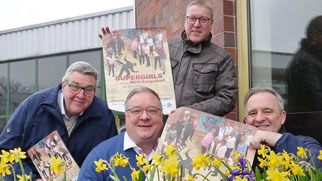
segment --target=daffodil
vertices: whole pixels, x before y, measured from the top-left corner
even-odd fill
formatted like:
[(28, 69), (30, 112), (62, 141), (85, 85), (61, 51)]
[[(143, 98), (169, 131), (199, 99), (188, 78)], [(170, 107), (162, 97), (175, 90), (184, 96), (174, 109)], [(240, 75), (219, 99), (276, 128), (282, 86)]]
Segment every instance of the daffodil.
[(138, 170), (135, 170), (135, 168), (131, 168), (132, 170), (131, 176), (133, 180), (138, 180), (139, 178), (140, 170), (136, 171)]
[(127, 158), (121, 154), (116, 153), (118, 154), (118, 155), (114, 157), (114, 162), (115, 166), (120, 166), (124, 167), (129, 163), (128, 159), (130, 158)]
[(168, 157), (170, 158), (165, 160), (164, 161), (160, 168), (160, 171), (166, 174), (166, 175), (169, 174), (173, 177), (176, 177), (174, 176), (178, 175), (179, 171), (178, 167), (179, 165), (179, 161), (177, 156), (170, 156), (172, 157)]
[(302, 168), (297, 164), (293, 162), (295, 161), (292, 161), (291, 166), (291, 170), (294, 175), (298, 175), (305, 176), (305, 175)]
[(322, 150), (319, 151), (320, 155), (318, 157), (319, 160), (322, 160)]
[(146, 171), (144, 172), (151, 171), (151, 165), (147, 163), (143, 166), (143, 170)]
[(138, 155), (136, 155), (137, 165), (139, 167), (145, 164), (145, 163), (149, 163), (148, 162), (144, 155), (142, 154)]
[(192, 177), (188, 172), (187, 174), (186, 178), (187, 177), (186, 181), (195, 181), (194, 176), (193, 178), (193, 174)]
[(0, 175), (1, 173), (3, 177), (6, 175), (10, 175), (11, 173), (9, 169), (10, 169), (9, 165), (6, 163), (2, 161), (0, 163)]
[(172, 142), (170, 146), (166, 145), (166, 151), (165, 152), (166, 156), (170, 157), (171, 156), (176, 154), (176, 150), (174, 149), (174, 145)]
[(62, 175), (62, 172), (65, 168), (66, 167), (65, 163), (62, 162), (61, 157), (58, 157), (58, 159), (54, 158), (56, 157), (51, 157), (50, 169), (55, 173), (61, 175)]
[(236, 178), (232, 181), (248, 181), (247, 178), (241, 178), (240, 176), (236, 176)]
[(8, 162), (13, 163), (14, 159), (15, 161), (14, 155), (13, 157), (11, 153), (4, 150), (2, 150), (2, 155), (0, 155), (1, 159), (1, 162), (8, 163)]
[(153, 156), (152, 157), (152, 158), (154, 162), (153, 163), (157, 166), (158, 166), (162, 163), (163, 159), (163, 157), (158, 155), (158, 153), (157, 153)]
[(20, 146), (19, 148), (14, 148), (14, 150), (10, 150), (10, 153), (13, 153), (15, 156), (16, 163), (18, 161), (18, 157), (21, 159), (25, 159), (26, 157), (26, 152), (21, 151), (21, 150)]
[(270, 168), (266, 171), (267, 175), (267, 180), (280, 181), (287, 181), (289, 180), (288, 176), (291, 175), (287, 172), (280, 172), (279, 170), (272, 168)]
[(263, 168), (268, 165), (268, 162), (264, 159), (258, 157), (258, 161), (260, 162), (259, 167)]
[(267, 163), (268, 166), (272, 168), (275, 168), (279, 166), (282, 162), (282, 157), (277, 155), (276, 154), (273, 150), (272, 152), (271, 150), (270, 155), (267, 155), (267, 159), (269, 160)]
[(30, 175), (26, 175), (26, 180), (24, 180), (24, 177), (23, 176), (17, 175), (17, 177), (19, 180), (20, 181), (24, 181), (30, 180), (31, 176), (30, 178)]
[(221, 161), (214, 157), (214, 160), (210, 163), (213, 165), (218, 167), (221, 166), (222, 162), (221, 164)]
[(265, 146), (266, 145), (261, 145), (261, 148), (257, 151), (258, 155), (262, 155), (263, 158), (265, 158), (268, 152), (268, 151)]
[(204, 164), (206, 160), (206, 155), (205, 155), (200, 152), (198, 155), (193, 157), (193, 162), (191, 163), (192, 167), (193, 165), (195, 169), (198, 170), (202, 167), (204, 168), (207, 166)]
[(297, 152), (297, 156), (301, 157), (303, 160), (303, 157), (307, 158), (306, 152), (305, 151), (303, 147), (297, 147), (298, 151)]
[(105, 166), (108, 166), (104, 163), (107, 161), (100, 159), (98, 161), (94, 161), (94, 162), (97, 167), (95, 170), (95, 171), (99, 173), (104, 170), (108, 170), (109, 169)]

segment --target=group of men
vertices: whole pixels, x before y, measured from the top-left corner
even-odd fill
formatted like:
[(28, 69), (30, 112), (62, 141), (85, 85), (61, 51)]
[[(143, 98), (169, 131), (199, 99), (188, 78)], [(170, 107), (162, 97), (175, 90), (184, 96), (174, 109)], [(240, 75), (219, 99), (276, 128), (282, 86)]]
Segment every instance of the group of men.
[[(42, 90), (29, 97), (19, 105), (8, 121), (0, 137), (0, 149), (9, 150), (20, 146), (24, 152), (53, 131), (57, 130), (76, 162), (81, 168), (78, 180), (109, 180), (110, 170), (99, 174), (95, 170), (94, 161), (101, 159), (109, 160), (110, 157), (118, 152), (128, 157), (132, 166), (136, 167), (136, 155), (144, 153), (149, 161), (155, 152), (163, 127), (163, 117), (161, 101), (157, 93), (146, 87), (135, 88), (129, 94), (125, 102), (125, 115), (126, 133), (117, 134), (114, 116), (107, 106), (107, 104), (95, 96), (97, 85), (97, 72), (92, 66), (85, 62), (76, 62), (68, 68), (60, 84), (54, 88)], [(232, 56), (224, 50), (211, 42), (211, 31), (213, 23), (213, 9), (205, 0), (198, 0), (193, 2), (187, 7), (185, 25), (185, 29), (180, 39), (169, 43), (170, 55), (177, 107), (188, 107), (220, 116), (227, 114), (234, 108), (237, 96), (237, 79)], [(275, 151), (280, 152), (284, 151), (295, 153), (298, 145), (310, 150), (313, 157), (308, 157), (307, 161), (314, 160), (317, 167), (321, 168), (321, 162), (316, 159), (321, 147), (317, 141), (309, 137), (295, 136), (282, 130), (286, 115), (281, 97), (274, 90), (262, 88), (254, 88), (249, 91), (245, 99), (245, 123), (254, 126), (259, 129), (250, 143), (257, 149), (263, 144), (273, 147)], [(23, 163), (26, 174), (32, 172), (33, 180), (41, 179), (29, 156)], [(117, 167), (116, 171), (131, 181), (130, 168)], [(103, 41), (107, 42), (110, 32), (108, 27), (102, 37)], [(15, 171), (19, 174), (20, 170), (17, 165)], [(13, 177), (5, 177), (6, 180), (13, 180)]]

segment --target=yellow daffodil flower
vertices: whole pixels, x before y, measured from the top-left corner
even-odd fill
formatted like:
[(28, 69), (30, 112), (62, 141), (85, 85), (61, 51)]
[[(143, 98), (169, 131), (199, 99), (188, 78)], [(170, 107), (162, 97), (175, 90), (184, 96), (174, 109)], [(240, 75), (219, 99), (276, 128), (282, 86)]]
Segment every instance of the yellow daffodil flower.
[(322, 150), (319, 151), (320, 155), (318, 157), (319, 160), (322, 160)]
[(188, 173), (187, 172), (187, 176), (185, 177), (187, 177), (186, 181), (195, 181), (194, 177), (192, 176)]
[[(21, 159), (25, 159), (26, 157), (26, 152), (21, 151), (21, 150), (20, 146), (19, 148), (15, 148), (14, 150), (10, 150), (10, 153), (12, 153)], [(17, 163), (17, 158), (16, 161)]]
[(160, 168), (160, 171), (166, 174), (166, 175), (169, 174), (173, 177), (176, 177), (174, 176), (178, 175), (179, 171), (178, 167), (179, 165), (179, 161), (177, 156), (170, 156), (172, 157), (168, 157), (170, 158), (165, 160), (164, 161)]
[(151, 165), (149, 164), (147, 164), (143, 166), (143, 170), (146, 171), (144, 172), (151, 171)]
[(136, 155), (137, 165), (139, 167), (140, 167), (146, 163), (148, 163), (148, 162), (144, 155), (142, 154), (138, 155)]
[(279, 170), (272, 168), (270, 168), (266, 171), (267, 175), (267, 180), (280, 181), (289, 181), (289, 180), (288, 176), (291, 175), (287, 172), (280, 172)]
[(17, 175), (17, 177), (19, 180), (20, 181), (24, 181), (30, 180), (31, 176), (30, 178), (30, 175), (26, 175), (26, 180), (24, 180), (24, 177), (23, 176)]
[(222, 163), (221, 162), (221, 161), (214, 157), (214, 160), (210, 163), (212, 163), (212, 165), (219, 167), (220, 167)]
[(50, 169), (55, 173), (61, 175), (62, 175), (62, 172), (65, 168), (66, 167), (65, 163), (62, 162), (61, 157), (58, 157), (58, 159), (54, 158), (56, 157), (51, 157)]
[(203, 168), (207, 166), (204, 164), (206, 160), (206, 156), (200, 152), (199, 155), (198, 155), (194, 157), (193, 158), (193, 162), (191, 163), (192, 167), (193, 165), (195, 169), (198, 170), (202, 167), (203, 167)]
[(153, 163), (157, 166), (159, 166), (161, 163), (162, 165), (163, 157), (158, 155), (158, 153), (156, 153), (153, 157), (152, 155)]
[(265, 147), (265, 145), (261, 145), (261, 148), (257, 151), (258, 155), (262, 155), (263, 158), (265, 158), (268, 152), (268, 151)]
[(297, 156), (301, 157), (303, 159), (304, 156), (307, 160), (307, 156), (305, 151), (303, 147), (297, 147), (298, 151), (297, 152)]
[(242, 178), (239, 176), (235, 176), (237, 177), (233, 180), (236, 181), (248, 181), (247, 178)]
[(174, 145), (172, 142), (170, 146), (166, 145), (166, 151), (165, 152), (166, 156), (170, 157), (171, 156), (176, 154), (176, 150), (174, 149)]
[(283, 160), (282, 161), (282, 156), (277, 156), (275, 152), (273, 151), (272, 151), (269, 153), (271, 154), (266, 156), (269, 161), (267, 161), (267, 165), (272, 168), (276, 168), (277, 167), (281, 164)]
[(97, 167), (95, 170), (95, 171), (99, 173), (104, 170), (108, 170), (107, 165), (104, 163), (107, 161), (100, 159), (98, 161), (94, 161), (94, 162)]
[(11, 153), (4, 150), (2, 150), (2, 155), (0, 155), (1, 159), (1, 162), (8, 163), (8, 162), (13, 163), (13, 162), (15, 159), (15, 157), (10, 154)]
[(136, 171), (135, 168), (131, 168), (132, 170), (131, 176), (133, 180), (138, 180), (139, 178), (140, 170)]
[(1, 173), (3, 177), (7, 175), (11, 175), (11, 173), (9, 169), (10, 169), (10, 166), (6, 163), (2, 161), (0, 163), (0, 175)]
[(291, 166), (291, 170), (294, 175), (298, 175), (305, 176), (305, 175), (302, 168), (297, 164), (293, 161), (292, 160)]

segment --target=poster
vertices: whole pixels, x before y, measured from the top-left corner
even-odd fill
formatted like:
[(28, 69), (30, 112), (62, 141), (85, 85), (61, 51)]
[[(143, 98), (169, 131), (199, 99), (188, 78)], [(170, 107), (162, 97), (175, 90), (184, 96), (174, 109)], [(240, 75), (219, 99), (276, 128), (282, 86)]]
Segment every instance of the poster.
[[(179, 155), (180, 162), (185, 170), (183, 177), (188, 173), (191, 175), (193, 174), (192, 157), (196, 156), (201, 152), (215, 155), (220, 158), (226, 161), (227, 163), (232, 165), (235, 156), (235, 152), (245, 155), (246, 159), (252, 164), (256, 151), (256, 150), (250, 146), (251, 137), (256, 133), (257, 128), (235, 121), (231, 120), (188, 108), (180, 108), (170, 115), (166, 123), (156, 152), (160, 155), (164, 155), (166, 147), (166, 145), (171, 145), (172, 142)], [(210, 180), (220, 180), (220, 174), (212, 167), (212, 171), (208, 178)], [(201, 169), (197, 172), (205, 175), (210, 171)], [(194, 178), (197, 180), (203, 179), (201, 178)], [(220, 169), (225, 168), (222, 165)]]
[(151, 28), (149, 29), (133, 29), (119, 30), (108, 36), (109, 40), (106, 44), (103, 43), (104, 70), (106, 85), (107, 102), (110, 109), (117, 111), (124, 112), (124, 103), (127, 96), (133, 88), (141, 86), (149, 87), (159, 94), (163, 108), (163, 113), (168, 114), (172, 110), (176, 108), (173, 82), (172, 77), (168, 45), (165, 30), (164, 28)]
[(27, 152), (38, 171), (43, 180), (46, 181), (50, 180), (51, 177), (53, 177), (53, 180), (61, 181), (64, 175), (58, 175), (54, 173), (50, 170), (51, 157), (55, 157), (57, 159), (59, 156), (66, 165), (66, 171), (67, 181), (76, 181), (80, 169), (65, 145), (63, 141), (59, 135), (57, 131), (54, 131), (28, 150)]

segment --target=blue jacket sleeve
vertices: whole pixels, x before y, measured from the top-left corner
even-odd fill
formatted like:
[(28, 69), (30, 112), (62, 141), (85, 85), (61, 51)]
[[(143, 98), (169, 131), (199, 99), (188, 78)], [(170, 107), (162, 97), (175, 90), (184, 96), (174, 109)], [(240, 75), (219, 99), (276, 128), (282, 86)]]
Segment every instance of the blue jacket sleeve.
[[(27, 117), (28, 113), (28, 106), (29, 102), (30, 101), (26, 100), (18, 106), (8, 121), (0, 136), (0, 150), (5, 150), (7, 151), (15, 149), (13, 148), (18, 148), (20, 147), (26, 154), (27, 158), (21, 160), (26, 174), (30, 175), (31, 171), (34, 179), (39, 178), (39, 176), (37, 170), (31, 168), (35, 168), (27, 152), (27, 147), (26, 149), (22, 143), (22, 139), (24, 132), (25, 121)], [(16, 174), (17, 175), (21, 175), (21, 170), (18, 163), (14, 163), (14, 167)], [(12, 174), (10, 175), (5, 177), (5, 180), (14, 180)]]
[(307, 154), (308, 158), (306, 159), (300, 159), (308, 162), (312, 164), (314, 163), (319, 170), (322, 166), (321, 160), (318, 159), (319, 152), (322, 148), (319, 142), (313, 138), (305, 136), (294, 136), (293, 134), (289, 133), (283, 133), (282, 137), (278, 140), (275, 147), (275, 151), (278, 152), (283, 152), (284, 149), (286, 152), (296, 154), (298, 150), (297, 147), (301, 147), (305, 148), (309, 150), (312, 156), (311, 158), (309, 154)]

